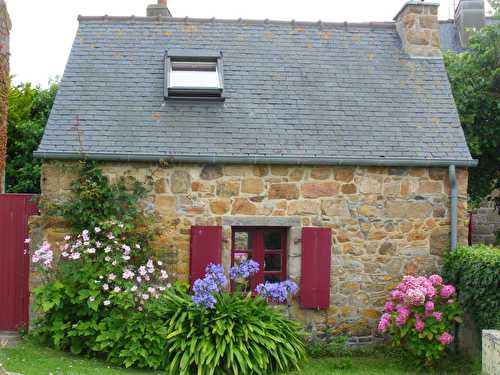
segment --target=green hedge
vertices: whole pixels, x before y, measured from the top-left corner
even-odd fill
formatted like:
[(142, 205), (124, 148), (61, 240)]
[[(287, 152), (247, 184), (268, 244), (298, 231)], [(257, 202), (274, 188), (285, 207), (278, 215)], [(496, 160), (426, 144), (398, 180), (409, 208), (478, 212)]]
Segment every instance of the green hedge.
[(459, 247), (454, 251), (449, 251), (445, 258), (444, 273), (445, 279), (457, 287), (460, 301), (466, 310), (475, 321), (478, 329), (500, 329), (500, 248), (483, 245), (478, 245), (469, 247), (465, 246)]

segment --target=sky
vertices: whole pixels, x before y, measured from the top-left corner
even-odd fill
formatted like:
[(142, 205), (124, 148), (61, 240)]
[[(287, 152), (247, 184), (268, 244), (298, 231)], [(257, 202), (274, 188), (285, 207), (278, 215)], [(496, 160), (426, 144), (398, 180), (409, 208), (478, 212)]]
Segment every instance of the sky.
[[(27, 81), (46, 87), (50, 79), (62, 76), (78, 25), (77, 15), (84, 15), (145, 16), (147, 5), (157, 0), (6, 0), (13, 27), (11, 34), (11, 73), (14, 77), (14, 84)], [(236, 19), (258, 19), (312, 21), (351, 22), (390, 21), (407, 0), (168, 0), (168, 6), (174, 17), (190, 17)], [(439, 15), (440, 19), (452, 19), (454, 0), (437, 0), (440, 4)]]

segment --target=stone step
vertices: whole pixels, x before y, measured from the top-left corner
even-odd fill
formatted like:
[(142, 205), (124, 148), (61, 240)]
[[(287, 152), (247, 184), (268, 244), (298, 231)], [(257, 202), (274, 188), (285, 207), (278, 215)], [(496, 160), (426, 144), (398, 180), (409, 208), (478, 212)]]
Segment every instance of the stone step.
[(10, 332), (0, 331), (0, 348), (6, 347), (10, 347), (14, 346), (20, 342), (20, 337), (18, 333), (16, 332)]

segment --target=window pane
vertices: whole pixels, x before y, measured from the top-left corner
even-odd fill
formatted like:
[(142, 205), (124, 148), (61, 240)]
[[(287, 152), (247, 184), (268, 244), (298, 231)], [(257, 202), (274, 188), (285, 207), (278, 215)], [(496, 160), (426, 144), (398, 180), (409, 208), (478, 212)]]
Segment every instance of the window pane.
[(279, 275), (264, 275), (264, 279), (265, 283), (267, 281), (273, 283), (282, 281)]
[(272, 250), (281, 249), (281, 244), (282, 236), (281, 232), (268, 232), (264, 234), (264, 238), (265, 248), (267, 250)]
[(234, 249), (236, 250), (251, 251), (252, 249), (252, 240), (250, 234), (247, 232), (236, 232), (235, 235), (235, 240)]
[(217, 70), (217, 66), (216, 62), (189, 62), (173, 61), (171, 64), (170, 79), (169, 81), (170, 87), (177, 88), (191, 88), (195, 87), (206, 88), (220, 88), (219, 77)]
[(266, 254), (265, 256), (264, 267), (264, 271), (281, 271), (281, 258), (282, 260), (281, 254)]

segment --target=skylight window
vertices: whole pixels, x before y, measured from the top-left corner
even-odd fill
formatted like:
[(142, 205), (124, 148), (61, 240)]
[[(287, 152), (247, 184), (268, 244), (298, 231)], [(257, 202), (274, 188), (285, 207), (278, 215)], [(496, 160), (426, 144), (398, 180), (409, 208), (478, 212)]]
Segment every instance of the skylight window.
[(182, 51), (177, 53), (171, 52), (166, 54), (165, 71), (166, 79), (165, 98), (185, 98), (189, 99), (222, 98), (223, 88), (222, 61), (222, 57), (221, 53), (208, 53), (201, 51)]

